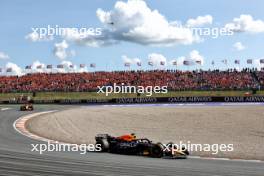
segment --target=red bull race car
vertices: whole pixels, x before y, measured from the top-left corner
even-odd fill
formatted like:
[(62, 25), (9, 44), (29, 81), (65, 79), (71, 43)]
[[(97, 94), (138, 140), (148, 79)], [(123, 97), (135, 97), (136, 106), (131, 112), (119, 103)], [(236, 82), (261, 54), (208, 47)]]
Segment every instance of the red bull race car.
[(31, 97), (22, 95), (21, 96), (17, 98), (19, 103), (23, 103), (24, 104), (20, 106), (20, 111), (33, 111), (34, 109), (33, 105), (31, 103)]
[(137, 139), (135, 135), (133, 134), (125, 135), (117, 137), (114, 137), (107, 134), (99, 134), (95, 137), (96, 143), (96, 144), (100, 144), (101, 148), (101, 152), (106, 152), (118, 154), (133, 155), (143, 156), (147, 156), (157, 158), (177, 158), (186, 159), (189, 154), (188, 150), (184, 148), (179, 149), (175, 147), (172, 143), (165, 144), (159, 143), (154, 143), (148, 139), (146, 138)]
[(20, 111), (33, 111), (34, 109), (32, 104), (25, 104), (20, 106)]

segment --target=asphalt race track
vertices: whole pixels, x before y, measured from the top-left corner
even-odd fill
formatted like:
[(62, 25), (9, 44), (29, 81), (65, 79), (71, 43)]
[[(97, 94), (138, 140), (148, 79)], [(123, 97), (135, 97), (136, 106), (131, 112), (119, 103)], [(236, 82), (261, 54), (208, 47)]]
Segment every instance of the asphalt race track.
[[(18, 106), (8, 106), (9, 109), (0, 110), (0, 175), (83, 175), (145, 175), (155, 175), (200, 176), (254, 176), (264, 176), (264, 162), (252, 162), (238, 161), (222, 160), (200, 159), (195, 159), (191, 158), (186, 160), (160, 159), (132, 156), (116, 155), (112, 154), (90, 153), (83, 155), (76, 152), (51, 152), (40, 155), (39, 153), (31, 151), (31, 144), (42, 143), (42, 142), (33, 140), (20, 134), (13, 128), (13, 124), (16, 119), (32, 112), (22, 112), (18, 111)], [(72, 107), (70, 106), (50, 106), (43, 105), (39, 106), (36, 106), (36, 112), (52, 110), (61, 110)], [(1, 108), (7, 108), (2, 106), (1, 106)]]

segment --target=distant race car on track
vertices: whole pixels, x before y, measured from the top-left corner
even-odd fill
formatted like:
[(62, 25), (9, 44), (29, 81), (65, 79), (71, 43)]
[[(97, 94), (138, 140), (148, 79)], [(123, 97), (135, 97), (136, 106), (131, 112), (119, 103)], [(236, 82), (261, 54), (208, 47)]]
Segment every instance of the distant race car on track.
[(33, 111), (34, 109), (32, 104), (25, 104), (20, 106), (20, 111)]
[(106, 152), (120, 154), (146, 156), (158, 158), (179, 158), (186, 159), (189, 154), (189, 153), (186, 149), (182, 148), (183, 149), (177, 149), (171, 144), (164, 145), (161, 143), (154, 143), (148, 139), (147, 138), (137, 139), (135, 135), (133, 134), (125, 135), (118, 137), (114, 137), (107, 134), (99, 134), (95, 137), (96, 143), (96, 144), (100, 144), (102, 149), (101, 152)]

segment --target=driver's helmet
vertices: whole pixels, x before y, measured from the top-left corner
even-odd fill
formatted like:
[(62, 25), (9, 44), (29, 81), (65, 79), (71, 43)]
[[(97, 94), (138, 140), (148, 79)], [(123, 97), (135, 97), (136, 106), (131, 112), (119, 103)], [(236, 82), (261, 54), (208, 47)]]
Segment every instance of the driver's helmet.
[(132, 139), (136, 139), (136, 137), (135, 133), (131, 133), (131, 136), (134, 138)]

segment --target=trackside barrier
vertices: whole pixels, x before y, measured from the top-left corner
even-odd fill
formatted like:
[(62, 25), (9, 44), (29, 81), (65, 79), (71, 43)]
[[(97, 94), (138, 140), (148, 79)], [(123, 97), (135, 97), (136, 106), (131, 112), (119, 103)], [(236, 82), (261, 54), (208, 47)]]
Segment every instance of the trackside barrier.
[[(192, 103), (213, 102), (264, 102), (264, 96), (212, 96), (192, 96), (194, 97), (188, 96), (190, 97), (148, 97), (128, 98), (124, 98), (102, 99), (85, 99), (73, 100), (69, 99), (59, 100), (33, 100), (29, 103), (40, 104), (138, 104), (143, 103), (141, 104), (152, 103)], [(22, 104), (21, 102), (17, 101), (9, 100), (11, 101), (0, 101), (0, 104)]]

